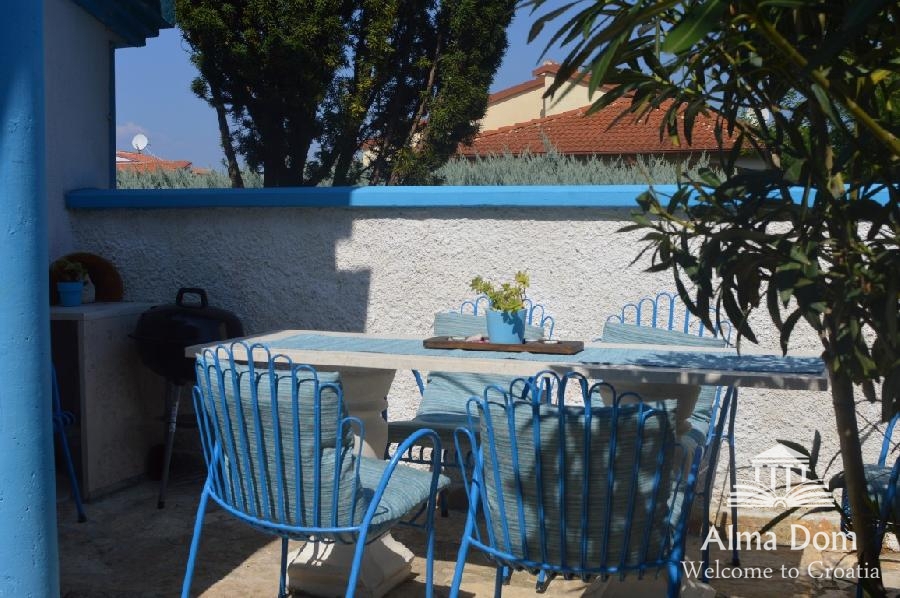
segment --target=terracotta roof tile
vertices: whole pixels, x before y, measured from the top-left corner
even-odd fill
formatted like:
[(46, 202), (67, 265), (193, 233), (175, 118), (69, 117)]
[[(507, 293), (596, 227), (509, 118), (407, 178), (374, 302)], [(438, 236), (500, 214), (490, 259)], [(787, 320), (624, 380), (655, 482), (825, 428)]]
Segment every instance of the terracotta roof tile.
[(488, 100), (488, 106), (493, 104), (522, 93), (543, 88), (544, 84), (543, 78), (536, 78), (499, 91), (489, 95)]
[(116, 150), (116, 169), (126, 171), (151, 172), (157, 170), (186, 170), (191, 168), (191, 162), (183, 160), (164, 160), (152, 155), (140, 153)]
[(664, 110), (655, 110), (637, 122), (628, 115), (613, 126), (613, 121), (631, 102), (631, 98), (621, 98), (599, 112), (586, 116), (588, 106), (480, 133), (469, 146), (460, 145), (458, 154), (469, 157), (508, 153), (516, 155), (526, 152), (534, 154), (543, 154), (547, 152), (545, 141), (562, 154), (579, 155), (657, 154), (661, 153), (714, 151), (719, 148), (713, 130), (713, 118), (698, 116), (694, 122), (693, 143), (689, 146), (681, 135), (679, 146), (673, 145), (666, 136), (660, 139), (659, 128), (664, 114)]

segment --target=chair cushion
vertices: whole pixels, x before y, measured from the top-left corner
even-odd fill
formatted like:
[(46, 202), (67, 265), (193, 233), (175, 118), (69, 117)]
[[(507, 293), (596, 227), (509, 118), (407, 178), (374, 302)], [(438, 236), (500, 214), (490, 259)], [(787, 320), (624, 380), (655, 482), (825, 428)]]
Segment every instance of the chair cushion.
[[(586, 565), (591, 568), (605, 564), (636, 564), (646, 541), (651, 548), (649, 561), (655, 558), (669, 537), (668, 515), (671, 507), (673, 474), (682, 464), (675, 461), (674, 422), (669, 414), (652, 409), (641, 425), (640, 408), (635, 405), (621, 407), (615, 420), (612, 408), (593, 408), (589, 426), (583, 407), (540, 405), (536, 408), (529, 402), (515, 401), (507, 405), (489, 402), (480, 422), (481, 450), (484, 459), (487, 513), (496, 546), (517, 558), (558, 564), (565, 561), (571, 566), (580, 561), (582, 546), (586, 546)], [(613, 430), (616, 434), (615, 454), (611, 454)], [(607, 535), (608, 539), (606, 557), (602, 556)], [(590, 430), (590, 443), (587, 447), (586, 428)], [(560, 424), (559, 411), (563, 410), (565, 419)]]
[(430, 372), (427, 378), (427, 384), (417, 414), (417, 418), (430, 417), (432, 421), (447, 415), (461, 416), (465, 421), (466, 407), (469, 399), (473, 396), (482, 397), (487, 386), (495, 385), (506, 392), (513, 378), (494, 374), (485, 374), (437, 372)]
[(468, 417), (464, 414), (457, 414), (443, 413), (441, 414), (427, 414), (418, 416), (411, 420), (407, 420), (390, 422), (388, 428), (388, 443), (401, 443), (410, 435), (420, 429), (429, 428), (435, 431), (439, 436), (443, 450), (453, 451), (455, 447), (455, 430), (459, 427), (468, 427)]
[[(339, 382), (339, 374), (299, 370), (296, 376), (297, 394), (296, 417), (292, 397), (293, 378), (290, 371), (255, 368), (253, 384), (247, 366), (238, 365), (232, 370), (223, 362), (224, 393), (220, 393), (220, 384), (214, 363), (207, 363), (202, 356), (198, 360), (200, 371), (209, 371), (209, 380), (199, 379), (204, 410), (209, 415), (223, 450), (220, 496), (237, 509), (258, 518), (301, 527), (326, 527), (359, 524), (368, 504), (359, 499), (359, 482), (355, 476), (354, 434), (349, 425), (339, 432), (340, 422), (347, 414), (333, 387), (321, 389), (319, 401), (315, 392), (316, 384)], [(319, 482), (318, 510), (313, 496), (317, 478)], [(315, 425), (317, 410), (320, 429), (316, 436)], [(263, 448), (261, 455), (256, 447), (258, 438)], [(297, 490), (298, 472), (300, 476), (300, 497)], [(273, 387), (277, 410), (273, 410)], [(276, 430), (280, 438), (280, 451), (276, 437)]]
[[(481, 397), (486, 387), (495, 385), (507, 391), (512, 379), (508, 376), (449, 372), (430, 372), (427, 378), (424, 392), (416, 416), (413, 420), (388, 422), (388, 443), (399, 443), (417, 429), (430, 428), (438, 432), (444, 450), (453, 451), (455, 446), (453, 432), (458, 427), (467, 425), (467, 402), (473, 396)], [(469, 336), (486, 333), (486, 318), (452, 311), (435, 313), (434, 329), (437, 336)], [(543, 337), (542, 328), (526, 325), (526, 338), (534, 339)]]
[[(879, 505), (886, 492), (890, 478), (892, 467), (888, 466), (882, 466), (875, 464), (864, 464), (864, 471), (867, 484), (868, 494), (871, 500)], [(846, 482), (844, 472), (840, 472), (830, 480), (829, 485), (830, 490), (846, 488)], [(897, 492), (896, 491), (892, 514), (893, 519), (900, 516), (900, 486)], [(900, 485), (900, 480), (898, 480), (898, 487)]]
[(726, 341), (722, 337), (704, 336), (699, 336), (675, 330), (671, 330), (649, 326), (641, 326), (608, 320), (604, 325), (602, 342), (619, 343), (673, 345), (718, 348), (727, 347)]
[[(639, 393), (645, 400), (663, 400), (675, 398), (679, 400), (678, 412), (679, 430), (686, 431), (689, 425), (688, 418), (693, 414), (706, 419), (708, 427), (717, 392), (717, 386), (700, 386), (653, 384), (619, 385), (616, 389), (621, 392), (631, 391)], [(683, 332), (645, 326), (640, 326), (613, 321), (608, 321), (604, 326), (602, 342), (668, 345), (719, 348), (725, 348), (727, 344), (724, 339), (710, 336), (701, 337)]]
[[(457, 312), (439, 312), (435, 314), (434, 331), (436, 336), (462, 336), (487, 335), (487, 330), (486, 318), (482, 315), (465, 314)], [(525, 325), (525, 340), (537, 340), (543, 338), (544, 332), (542, 327), (531, 325)]]
[[(428, 499), (432, 480), (432, 472), (414, 468), (400, 464), (393, 471), (373, 518), (369, 533), (369, 540), (386, 531), (402, 518), (410, 514)], [(360, 481), (362, 492), (362, 502), (368, 507), (388, 465), (387, 461), (365, 457), (360, 459)], [(449, 486), (450, 481), (446, 476), (440, 475), (438, 481), (438, 491)]]

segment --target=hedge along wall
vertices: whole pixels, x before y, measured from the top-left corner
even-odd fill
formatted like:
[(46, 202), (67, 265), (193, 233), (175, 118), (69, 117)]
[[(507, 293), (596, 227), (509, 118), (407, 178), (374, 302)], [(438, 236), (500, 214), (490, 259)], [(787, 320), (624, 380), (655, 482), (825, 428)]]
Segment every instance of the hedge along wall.
[[(97, 253), (112, 260), (123, 274), (127, 300), (171, 303), (179, 286), (205, 287), (213, 304), (237, 312), (249, 333), (291, 328), (429, 335), (434, 311), (452, 308), (471, 295), (467, 284), (476, 273), (489, 278), (511, 277), (517, 269), (527, 269), (532, 279), (531, 295), (556, 317), (558, 338), (591, 339), (600, 335), (607, 315), (617, 312), (623, 303), (673, 287), (670, 275), (644, 273), (649, 258), (632, 263), (641, 246), (640, 233), (618, 233), (632, 210), (624, 200), (610, 201), (624, 207), (596, 207), (584, 198), (585, 207), (537, 207), (530, 205), (467, 207), (435, 207), (435, 201), (420, 202), (428, 207), (225, 207), (166, 209), (79, 209), (71, 212), (77, 249)], [(824, 479), (841, 469), (829, 393), (742, 389), (737, 429), (738, 466), (751, 475), (750, 459), (784, 438), (810, 446), (817, 431), (823, 436), (819, 473)], [(409, 372), (398, 372), (390, 398), (390, 419), (412, 416), (419, 399)], [(479, 197), (506, 197), (521, 192), (527, 205), (554, 200), (539, 188), (518, 191), (508, 188), (457, 190), (441, 188), (442, 192), (464, 194), (476, 205)], [(766, 326), (766, 314), (758, 313), (755, 324), (765, 347), (777, 353), (777, 335)], [(792, 351), (820, 351), (814, 335), (798, 326)], [(87, 193), (81, 203), (70, 198), (70, 205), (103, 206), (102, 192)], [(861, 404), (860, 420), (878, 422), (879, 405)], [(167, 196), (164, 203), (196, 203), (196, 195)], [(865, 446), (874, 460), (881, 436), (874, 433)], [(379, 203), (361, 195), (344, 201), (349, 206)], [(272, 205), (279, 196), (265, 196), (260, 201)]]

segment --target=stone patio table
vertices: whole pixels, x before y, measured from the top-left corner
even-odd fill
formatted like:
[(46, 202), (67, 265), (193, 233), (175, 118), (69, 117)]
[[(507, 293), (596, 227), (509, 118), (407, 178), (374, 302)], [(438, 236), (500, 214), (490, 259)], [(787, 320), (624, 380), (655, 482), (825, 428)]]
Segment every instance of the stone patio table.
[[(422, 337), (306, 330), (283, 330), (242, 339), (245, 343), (264, 343), (273, 353), (287, 356), (297, 363), (312, 365), (320, 370), (340, 371), (347, 411), (364, 421), (366, 433), (363, 454), (377, 457), (384, 454), (388, 428), (382, 417), (391, 383), (397, 370), (409, 370), (484, 373), (507, 375), (511, 377), (532, 375), (542, 369), (560, 373), (575, 372), (613, 383), (637, 383), (732, 386), (797, 390), (827, 390), (828, 378), (824, 362), (817, 355), (783, 356), (754, 351), (737, 354), (731, 349), (602, 343), (586, 344), (583, 351), (574, 355), (559, 355), (423, 348)], [(344, 595), (353, 546), (307, 542), (294, 558), (289, 568), (290, 585), (308, 594), (327, 597)], [(409, 575), (413, 554), (389, 535), (367, 547), (360, 575), (359, 595), (379, 598)], [(199, 345), (186, 348), (186, 356), (193, 357), (208, 345)], [(240, 345), (234, 345), (236, 359), (247, 356)]]

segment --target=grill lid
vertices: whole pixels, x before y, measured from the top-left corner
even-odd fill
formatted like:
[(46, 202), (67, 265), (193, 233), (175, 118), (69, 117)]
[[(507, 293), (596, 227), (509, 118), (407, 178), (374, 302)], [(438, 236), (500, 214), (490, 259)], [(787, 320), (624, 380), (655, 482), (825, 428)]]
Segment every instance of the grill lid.
[[(180, 288), (174, 304), (155, 306), (142, 313), (132, 336), (137, 342), (138, 350), (143, 363), (154, 372), (178, 384), (186, 384), (194, 379), (194, 360), (184, 357), (184, 349), (191, 345), (217, 341), (243, 336), (243, 327), (237, 316), (228, 310), (209, 306), (206, 290), (199, 288)], [(199, 302), (185, 302), (185, 296), (197, 295)]]

